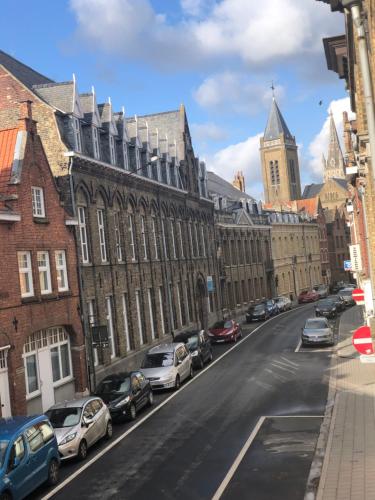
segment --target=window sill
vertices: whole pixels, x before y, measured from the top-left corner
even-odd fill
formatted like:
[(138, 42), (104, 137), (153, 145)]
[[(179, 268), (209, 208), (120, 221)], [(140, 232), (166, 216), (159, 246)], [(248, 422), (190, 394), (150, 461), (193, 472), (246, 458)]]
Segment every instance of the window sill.
[(56, 293), (50, 292), (51, 293), (41, 294), (40, 299), (41, 301), (46, 300), (53, 300), (57, 298), (58, 297)]
[(29, 297), (22, 297), (21, 300), (22, 303), (25, 304), (37, 302), (39, 302), (39, 299), (35, 296), (31, 296)]
[(70, 376), (63, 379), (61, 379), (55, 382), (53, 382), (53, 387), (54, 389), (62, 386), (70, 382), (74, 381), (74, 377), (72, 376)]
[(69, 290), (58, 291), (58, 295), (59, 299), (61, 296), (61, 298), (69, 296), (73, 295), (72, 294), (71, 290), (67, 289)]
[(34, 392), (31, 394), (27, 394), (26, 397), (26, 401), (31, 401), (31, 400), (41, 396), (41, 391), (39, 390), (35, 392)]
[(45, 217), (39, 217), (33, 216), (33, 219), (34, 223), (39, 224), (48, 224), (51, 222)]

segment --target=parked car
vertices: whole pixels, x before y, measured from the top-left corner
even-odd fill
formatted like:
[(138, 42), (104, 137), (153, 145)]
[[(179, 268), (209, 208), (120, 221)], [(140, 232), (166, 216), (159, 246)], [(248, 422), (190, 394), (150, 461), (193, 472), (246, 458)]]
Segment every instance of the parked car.
[(331, 290), (333, 294), (337, 294), (337, 293), (340, 289), (345, 288), (345, 283), (342, 281), (338, 281), (331, 286)]
[(323, 344), (334, 345), (334, 336), (333, 331), (328, 322), (327, 318), (311, 318), (307, 319), (301, 335), (302, 346), (309, 345)]
[(345, 302), (343, 298), (342, 298), (338, 295), (332, 295), (328, 297), (331, 300), (335, 303), (338, 313), (339, 312), (343, 311), (345, 308)]
[(318, 300), (320, 298), (318, 293), (314, 290), (305, 290), (301, 292), (298, 297), (298, 302), (299, 304), (306, 303), (314, 302)]
[(0, 420), (0, 496), (1, 500), (23, 499), (44, 482), (54, 485), (58, 483), (60, 460), (56, 438), (51, 424), (45, 415), (40, 416), (24, 417), (19, 416)]
[(113, 421), (126, 419), (135, 420), (137, 414), (142, 408), (153, 404), (153, 394), (150, 383), (140, 371), (132, 371), (130, 372), (119, 373), (108, 376), (100, 382), (96, 390), (95, 394), (101, 398), (107, 405)]
[(266, 305), (266, 303), (262, 303), (252, 306), (250, 306), (246, 314), (246, 322), (249, 323), (255, 321), (260, 321), (269, 319), (270, 315), (269, 311)]
[(211, 361), (213, 357), (211, 342), (207, 332), (204, 330), (199, 331), (192, 331), (184, 332), (179, 334), (174, 337), (174, 342), (184, 342), (186, 345), (191, 355), (192, 359), (193, 368), (197, 368), (202, 369), (205, 363)]
[(330, 299), (322, 299), (317, 302), (315, 309), (316, 316), (324, 316), (328, 318), (336, 318), (337, 316), (337, 310), (336, 305), (334, 301)]
[(192, 358), (190, 353), (184, 343), (170, 343), (156, 346), (150, 349), (147, 353), (142, 364), (141, 370), (144, 375), (150, 382), (153, 389), (163, 389), (172, 388), (179, 389), (180, 385), (185, 379), (193, 377), (193, 373)]
[(292, 303), (289, 297), (284, 296), (280, 296), (275, 298), (276, 305), (277, 305), (280, 312), (285, 312), (283, 311), (291, 310), (292, 307)]
[(238, 338), (242, 337), (242, 330), (240, 324), (232, 319), (227, 320), (218, 321), (210, 328), (208, 333), (212, 342), (218, 342), (216, 343), (227, 342), (237, 342)]
[(320, 298), (326, 298), (328, 295), (328, 287), (325, 285), (317, 285), (314, 289), (318, 294)]
[(274, 316), (278, 314), (279, 314), (280, 311), (275, 299), (269, 299), (265, 301), (266, 305), (266, 306), (270, 314), (270, 316)]
[(73, 457), (77, 457), (81, 460), (85, 460), (89, 448), (102, 438), (110, 439), (112, 436), (112, 421), (109, 410), (101, 398), (94, 396), (90, 396), (79, 399), (68, 401), (54, 405), (46, 412), (54, 428), (57, 440), (59, 452), (62, 459), (68, 459)]
[(352, 296), (353, 289), (351, 288), (344, 288), (339, 291), (338, 294), (340, 297), (344, 302), (346, 307), (349, 307), (355, 305), (355, 302)]

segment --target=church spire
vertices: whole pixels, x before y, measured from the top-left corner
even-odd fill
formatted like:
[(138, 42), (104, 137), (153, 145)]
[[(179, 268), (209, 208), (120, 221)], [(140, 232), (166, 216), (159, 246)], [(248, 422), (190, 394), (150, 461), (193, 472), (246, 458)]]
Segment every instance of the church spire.
[(331, 110), (330, 115), (330, 127), (329, 138), (328, 155), (327, 160), (325, 164), (324, 175), (324, 183), (331, 178), (345, 178), (344, 165), (344, 161), (338, 137), (337, 131), (334, 120), (333, 115)]
[(293, 140), (293, 137), (289, 130), (285, 121), (277, 104), (275, 97), (273, 97), (272, 101), (271, 108), (268, 120), (264, 135), (264, 141), (269, 141), (279, 139), (280, 134), (284, 134), (284, 138), (287, 139)]

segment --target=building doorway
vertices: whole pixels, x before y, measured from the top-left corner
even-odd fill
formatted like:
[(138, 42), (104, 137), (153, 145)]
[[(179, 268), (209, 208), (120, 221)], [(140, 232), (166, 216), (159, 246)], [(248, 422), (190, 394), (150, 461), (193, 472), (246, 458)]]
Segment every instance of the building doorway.
[(4, 418), (11, 417), (11, 409), (9, 391), (8, 366), (7, 363), (7, 358), (9, 346), (0, 348), (0, 417)]

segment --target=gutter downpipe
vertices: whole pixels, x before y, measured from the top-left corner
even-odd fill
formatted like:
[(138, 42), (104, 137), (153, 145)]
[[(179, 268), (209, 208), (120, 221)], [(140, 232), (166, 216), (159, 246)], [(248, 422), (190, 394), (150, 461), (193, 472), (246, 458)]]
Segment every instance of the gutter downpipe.
[[(89, 331), (87, 323), (86, 305), (83, 299), (83, 282), (79, 258), (79, 250), (77, 234), (77, 230), (75, 226), (74, 231), (74, 235), (77, 253), (77, 269), (79, 289), (81, 320), (86, 346), (86, 354), (90, 351), (90, 355), (91, 361), (90, 365), (92, 368), (92, 381), (88, 360), (86, 355), (86, 364), (87, 379), (89, 384), (90, 392), (91, 394), (96, 388), (96, 377), (94, 361), (94, 351), (92, 343), (92, 337), (87, 335), (88, 330)], [(73, 216), (77, 218), (77, 213), (74, 192), (72, 173), (73, 163), (74, 161), (73, 156), (69, 156), (69, 162), (68, 173)]]
[[(351, 14), (357, 38), (360, 68), (362, 76), (365, 105), (368, 128), (372, 176), (372, 189), (375, 190), (375, 114), (370, 63), (368, 54), (368, 50), (365, 29), (361, 15), (361, 0), (342, 0), (343, 7), (349, 10)], [(368, 238), (369, 232), (367, 223), (366, 206), (364, 202), (364, 219), (366, 231), (366, 236), (368, 247), (369, 271), (371, 285), (372, 299), (372, 319), (375, 314), (375, 290), (374, 273), (372, 265), (371, 250), (371, 243)], [(375, 328), (372, 327), (372, 337), (375, 338)], [(362, 200), (365, 202), (365, 195)]]

